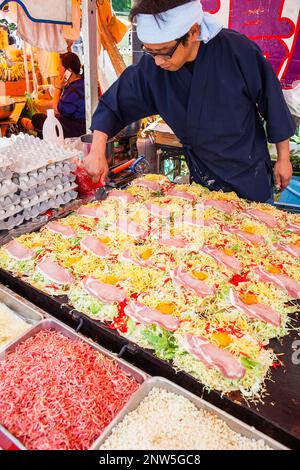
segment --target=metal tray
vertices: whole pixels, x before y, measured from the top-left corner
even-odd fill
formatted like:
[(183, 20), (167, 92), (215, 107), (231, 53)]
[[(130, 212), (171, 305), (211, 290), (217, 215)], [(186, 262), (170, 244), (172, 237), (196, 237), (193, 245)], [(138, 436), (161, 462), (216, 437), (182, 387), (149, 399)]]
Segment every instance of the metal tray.
[[(20, 318), (24, 321), (29, 325), (36, 325), (44, 319), (45, 313), (37, 307), (32, 304), (18, 295), (13, 293), (12, 291), (5, 287), (0, 284), (0, 303), (4, 304), (14, 312), (16, 316)], [(23, 336), (23, 333), (8, 343), (4, 345), (0, 346), (0, 354), (11, 344), (15, 342), (18, 338)]]
[(175, 384), (161, 377), (153, 377), (146, 381), (135, 395), (131, 399), (107, 427), (93, 446), (92, 449), (98, 450), (112, 432), (113, 428), (123, 420), (127, 414), (136, 409), (139, 405), (149, 394), (153, 388), (158, 388), (166, 390), (185, 397), (195, 404), (198, 408), (212, 413), (222, 420), (234, 431), (248, 438), (258, 440), (262, 440), (270, 447), (275, 450), (288, 450), (288, 448), (277, 442), (269, 437), (246, 424), (211, 404)]
[[(300, 370), (298, 365), (294, 365), (291, 356), (293, 342), (299, 339), (298, 330), (281, 341), (273, 340), (271, 345), (276, 354), (280, 354), (284, 367), (277, 368), (272, 370), (272, 380), (267, 382), (267, 393), (262, 402), (250, 403), (244, 401), (239, 392), (233, 392), (229, 395), (222, 395), (217, 391), (213, 390), (209, 392), (204, 389), (203, 385), (189, 374), (176, 371), (171, 364), (156, 357), (151, 351), (143, 349), (117, 333), (107, 326), (71, 308), (67, 303), (67, 297), (53, 297), (36, 289), (29, 284), (6, 271), (0, 269), (0, 280), (7, 285), (14, 291), (23, 296), (44, 310), (51, 316), (66, 324), (72, 328), (128, 361), (151, 376), (162, 376), (202, 398), (240, 420), (252, 426), (291, 449), (300, 449), (300, 430), (297, 424), (300, 420), (300, 397), (299, 392)], [(300, 317), (296, 317), (295, 326), (300, 328)]]
[(26, 450), (26, 449), (22, 443), (8, 432), (1, 424), (0, 426), (0, 448), (3, 450)]
[[(72, 340), (80, 340), (88, 344), (94, 349), (98, 351), (108, 358), (114, 361), (124, 371), (135, 379), (139, 384), (143, 384), (149, 376), (122, 359), (119, 358), (102, 347), (87, 339), (62, 323), (56, 320), (46, 319), (31, 328), (23, 335), (3, 349), (0, 353), (0, 361), (8, 353), (15, 351), (18, 345), (42, 330), (50, 329), (60, 333)], [(0, 429), (13, 443), (17, 444), (18, 441), (6, 428), (2, 427)], [(139, 390), (137, 390), (131, 399), (136, 396)], [(21, 448), (25, 449), (24, 445), (21, 444)]]
[(3, 303), (15, 313), (19, 317), (27, 323), (33, 325), (34, 325), (43, 320), (46, 314), (42, 310), (35, 306), (31, 303), (9, 289), (0, 284), (0, 303)]

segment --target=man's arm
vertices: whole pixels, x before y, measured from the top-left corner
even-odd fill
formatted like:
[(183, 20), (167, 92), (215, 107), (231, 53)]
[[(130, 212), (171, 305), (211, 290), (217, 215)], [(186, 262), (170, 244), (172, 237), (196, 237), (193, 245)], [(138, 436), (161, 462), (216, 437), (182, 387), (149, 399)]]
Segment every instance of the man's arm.
[(266, 122), (266, 128), (268, 141), (276, 145), (278, 157), (274, 170), (274, 177), (276, 186), (283, 191), (288, 185), (292, 176), (292, 166), (290, 160), (290, 156), (289, 139), (295, 132), (296, 127), (283, 95), (282, 89), (279, 81), (271, 65), (263, 55), (260, 49), (254, 42), (251, 47), (243, 48), (242, 53), (239, 57), (242, 63), (242, 68), (249, 93), (252, 100), (257, 106), (260, 114)]
[(289, 140), (286, 140), (276, 144), (278, 158), (274, 168), (274, 175), (276, 188), (280, 190), (284, 190), (289, 184), (291, 180), (293, 171), (291, 162), (290, 161), (290, 147)]
[(100, 181), (104, 186), (109, 169), (106, 157), (106, 146), (108, 139), (108, 135), (100, 131), (94, 131), (92, 147), (90, 153), (86, 158), (84, 164), (86, 170), (89, 175), (92, 179), (94, 183), (98, 183)]

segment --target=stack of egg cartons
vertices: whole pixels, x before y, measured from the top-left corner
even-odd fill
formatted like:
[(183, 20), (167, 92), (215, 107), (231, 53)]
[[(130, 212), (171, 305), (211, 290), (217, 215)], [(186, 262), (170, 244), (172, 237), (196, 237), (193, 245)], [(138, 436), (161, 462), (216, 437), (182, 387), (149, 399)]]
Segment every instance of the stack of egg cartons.
[(6, 177), (5, 181), (10, 181), (10, 203), (0, 199), (0, 230), (10, 230), (25, 221), (31, 220), (51, 209), (55, 209), (77, 198), (74, 170), (76, 166), (70, 161), (75, 157), (74, 152), (48, 143), (32, 136), (22, 135), (12, 137), (11, 145), (1, 151), (0, 161), (6, 162), (6, 173), (2, 172)]
[(17, 194), (18, 190), (18, 186), (13, 182), (12, 178), (13, 174), (10, 168), (9, 164), (0, 154), (0, 230), (6, 227), (10, 229), (22, 223), (23, 219), (21, 212), (22, 212), (22, 208), (20, 204), (21, 197)]

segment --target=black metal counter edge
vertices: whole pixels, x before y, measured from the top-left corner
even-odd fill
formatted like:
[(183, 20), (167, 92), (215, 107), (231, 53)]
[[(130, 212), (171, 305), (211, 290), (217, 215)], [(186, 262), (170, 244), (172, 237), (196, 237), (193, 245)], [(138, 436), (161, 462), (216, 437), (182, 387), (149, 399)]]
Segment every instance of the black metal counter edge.
[(220, 393), (213, 391), (209, 393), (204, 390), (202, 385), (190, 375), (182, 372), (178, 373), (172, 368), (170, 364), (159, 359), (150, 352), (139, 347), (102, 324), (73, 309), (66, 303), (68, 299), (61, 297), (55, 298), (41, 292), (25, 282), (5, 271), (0, 268), (0, 282), (44, 310), (49, 314), (111, 351), (153, 376), (162, 376), (174, 382), (178, 385), (201, 397), (237, 418), (252, 426), (291, 449), (300, 450), (300, 438), (268, 419), (260, 412), (244, 403), (239, 403), (235, 400), (227, 396), (221, 397)]

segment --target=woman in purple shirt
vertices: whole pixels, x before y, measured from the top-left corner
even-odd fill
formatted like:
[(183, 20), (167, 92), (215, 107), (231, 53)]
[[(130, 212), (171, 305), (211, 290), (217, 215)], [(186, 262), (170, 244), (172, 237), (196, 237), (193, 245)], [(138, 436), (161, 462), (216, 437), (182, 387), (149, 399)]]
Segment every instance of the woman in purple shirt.
[[(55, 89), (53, 102), (53, 106), (56, 112), (56, 116), (62, 125), (65, 138), (78, 137), (86, 133), (85, 106), (85, 97), (84, 78), (81, 72), (81, 65), (78, 56), (71, 52), (61, 55), (61, 63), (59, 71), (60, 77), (59, 82), (55, 83)], [(41, 131), (46, 117), (44, 114), (35, 114), (32, 119), (32, 123), (36, 130)]]

